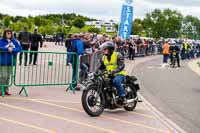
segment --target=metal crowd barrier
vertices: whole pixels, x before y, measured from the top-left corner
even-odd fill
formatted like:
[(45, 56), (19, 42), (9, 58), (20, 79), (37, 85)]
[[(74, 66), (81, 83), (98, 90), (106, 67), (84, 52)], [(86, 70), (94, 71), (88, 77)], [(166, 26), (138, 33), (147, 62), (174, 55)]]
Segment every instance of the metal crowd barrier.
[[(18, 59), (13, 58), (14, 56), (8, 53), (7, 54), (0, 52), (0, 85), (3, 97), (5, 94), (5, 89), (6, 89), (14, 84), (15, 86), (22, 87), (21, 91), (18, 93), (20, 94), (24, 91), (25, 95), (28, 96), (27, 92), (26, 87), (31, 86), (44, 86), (65, 85), (70, 87), (70, 89), (74, 92), (75, 90), (73, 86), (77, 84), (78, 78), (78, 61), (79, 63), (78, 55), (75, 53), (71, 53), (49, 52), (27, 51), (22, 51), (23, 53), (27, 53), (29, 57), (32, 54), (36, 56), (37, 56), (37, 64), (35, 65), (30, 64), (25, 66), (24, 64), (18, 65), (17, 62)], [(68, 63), (66, 59), (70, 54), (70, 61), (71, 65), (67, 65), (67, 62)], [(30, 60), (30, 57), (27, 61), (28, 64)]]
[(93, 72), (97, 71), (98, 67), (99, 69), (100, 63), (100, 61), (99, 63), (101, 56), (102, 58), (102, 52), (100, 51), (96, 51), (98, 52), (94, 52), (93, 54), (87, 54), (80, 56), (80, 60), (79, 73), (79, 86), (80, 84), (84, 84), (83, 82), (86, 80), (87, 76), (87, 72)]
[[(73, 84), (76, 84), (78, 79), (78, 55), (75, 53), (70, 53), (52, 52), (48, 52), (28, 51), (23, 51), (24, 53), (33, 54), (37, 54), (38, 58), (37, 59), (37, 65), (33, 65), (29, 64), (28, 66), (18, 65), (16, 65), (15, 70), (15, 72), (14, 85), (22, 87), (22, 89), (19, 94), (23, 91), (25, 92), (26, 96), (28, 96), (27, 92), (25, 88), (25, 87), (30, 86), (40, 86), (69, 85), (74, 92)], [(69, 56), (69, 54), (71, 59), (70, 60), (71, 66), (67, 64), (66, 56)], [(77, 73), (75, 74), (73, 78), (73, 73)], [(73, 69), (77, 69), (75, 70), (73, 72)]]

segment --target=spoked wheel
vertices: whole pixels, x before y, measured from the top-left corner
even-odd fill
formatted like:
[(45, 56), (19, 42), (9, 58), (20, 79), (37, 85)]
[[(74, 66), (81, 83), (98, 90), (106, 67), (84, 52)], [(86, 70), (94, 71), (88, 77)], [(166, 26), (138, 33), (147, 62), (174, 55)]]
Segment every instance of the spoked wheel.
[(103, 93), (101, 93), (99, 94), (96, 89), (98, 87), (94, 86), (89, 86), (91, 87), (85, 88), (87, 89), (83, 91), (82, 98), (82, 105), (84, 109), (87, 114), (93, 117), (96, 117), (102, 114), (104, 110), (105, 106), (105, 98)]
[[(127, 101), (132, 99), (136, 99), (137, 95), (136, 89), (135, 89), (133, 85), (129, 84), (127, 85), (126, 86), (126, 90), (125, 88), (126, 92), (126, 97)], [(129, 103), (125, 106), (124, 107), (125, 110), (128, 111), (133, 111), (135, 108), (137, 104), (137, 100), (132, 101), (134, 102)]]

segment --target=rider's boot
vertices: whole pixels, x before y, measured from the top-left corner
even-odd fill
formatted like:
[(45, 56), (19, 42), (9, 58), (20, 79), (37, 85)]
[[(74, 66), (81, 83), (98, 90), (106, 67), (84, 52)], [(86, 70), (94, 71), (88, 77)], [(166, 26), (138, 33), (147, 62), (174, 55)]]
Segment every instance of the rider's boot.
[(119, 99), (119, 104), (124, 105), (128, 104), (127, 103), (127, 100), (125, 96), (120, 96)]

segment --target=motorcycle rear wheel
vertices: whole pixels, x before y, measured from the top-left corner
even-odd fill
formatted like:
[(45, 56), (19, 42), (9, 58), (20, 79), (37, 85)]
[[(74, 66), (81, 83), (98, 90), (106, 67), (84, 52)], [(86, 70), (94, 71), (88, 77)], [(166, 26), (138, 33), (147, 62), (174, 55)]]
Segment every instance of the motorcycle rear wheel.
[[(137, 95), (136, 88), (132, 85), (131, 84), (127, 84), (126, 87), (126, 91), (127, 93), (126, 98), (127, 100), (134, 99), (138, 96)], [(136, 99), (133, 103), (129, 104), (126, 106), (124, 106), (124, 109), (127, 111), (133, 111), (136, 107), (137, 103)]]

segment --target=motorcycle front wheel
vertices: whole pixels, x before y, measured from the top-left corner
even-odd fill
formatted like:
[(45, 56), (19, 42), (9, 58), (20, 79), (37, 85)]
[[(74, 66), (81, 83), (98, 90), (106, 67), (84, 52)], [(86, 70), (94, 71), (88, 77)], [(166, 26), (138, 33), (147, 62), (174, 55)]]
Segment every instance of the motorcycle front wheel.
[(83, 91), (82, 96), (82, 104), (83, 108), (87, 114), (93, 117), (95, 117), (99, 116), (103, 113), (105, 106), (105, 97), (103, 93), (101, 91), (100, 95), (97, 90), (97, 87), (95, 86), (90, 86), (88, 87)]

